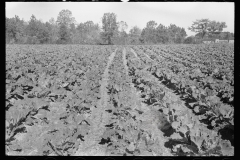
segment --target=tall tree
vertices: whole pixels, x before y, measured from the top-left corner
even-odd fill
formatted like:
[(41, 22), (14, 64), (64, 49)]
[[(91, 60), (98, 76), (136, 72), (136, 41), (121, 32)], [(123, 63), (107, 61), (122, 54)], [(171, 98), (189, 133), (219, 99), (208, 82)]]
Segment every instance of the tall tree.
[(6, 37), (7, 43), (11, 42), (12, 43), (23, 43), (25, 40), (24, 41), (25, 35), (24, 31), (26, 26), (24, 25), (24, 21), (19, 19), (19, 17), (15, 15), (15, 17), (11, 18), (6, 18)]
[(45, 23), (39, 21), (39, 24), (38, 29), (39, 27), (37, 37), (40, 43), (42, 44), (45, 43), (43, 44), (47, 43), (50, 43), (50, 35), (51, 37), (50, 32), (48, 29), (48, 28)]
[(165, 26), (161, 24), (160, 23), (156, 29), (157, 30), (156, 34), (157, 38), (157, 42), (160, 43), (164, 44), (169, 42), (170, 40), (169, 31), (168, 33), (168, 28)]
[(56, 42), (58, 38), (58, 34), (59, 28), (57, 24), (57, 23), (54, 18), (51, 18), (49, 21), (50, 26), (49, 24), (48, 29), (50, 33), (50, 43), (56, 43)]
[(85, 42), (88, 44), (96, 44), (100, 43), (100, 28), (98, 24), (94, 24), (92, 21), (88, 21), (84, 23), (84, 27), (86, 38)]
[(100, 28), (98, 24), (94, 24), (92, 21), (88, 21), (84, 23), (80, 23), (76, 28), (76, 34), (75, 34), (73, 39), (74, 43), (83, 44), (99, 44), (101, 40), (100, 39), (100, 32), (101, 32)]
[(127, 32), (126, 31), (126, 30), (128, 27), (127, 23), (123, 21), (119, 21), (121, 22), (117, 22), (118, 28), (119, 29), (114, 32), (114, 44), (118, 44), (121, 45), (119, 44), (123, 45), (126, 44), (128, 36)]
[(59, 35), (58, 39), (58, 43), (69, 43), (71, 40), (71, 31), (70, 33), (71, 24), (75, 24), (76, 22), (74, 17), (72, 17), (72, 12), (69, 10), (63, 10), (59, 12), (57, 19), (57, 23), (59, 27), (59, 32), (58, 30)]
[(67, 10), (63, 10), (59, 12), (57, 19), (57, 23), (59, 26), (62, 25), (66, 25), (67, 27), (71, 27), (70, 26), (73, 22), (75, 25), (76, 21), (75, 19), (72, 15), (72, 12), (71, 11), (66, 9)]
[(75, 24), (73, 23), (71, 24), (70, 25), (70, 34), (71, 40), (73, 43), (74, 35), (75, 37), (77, 31), (76, 28)]
[(208, 23), (208, 28), (207, 29), (209, 34), (218, 34), (222, 32), (223, 28), (226, 28), (227, 26), (225, 22), (222, 22), (210, 21), (209, 25)]
[(155, 29), (157, 27), (157, 23), (155, 21), (151, 20), (152, 21), (147, 22), (146, 28), (151, 29)]
[(119, 21), (121, 22), (118, 22), (118, 28), (120, 32), (126, 31), (126, 30), (128, 27), (127, 23), (123, 21)]
[(185, 40), (184, 39), (187, 35), (185, 29), (177, 26), (174, 24), (170, 24), (170, 26), (168, 28), (169, 33), (171, 41), (174, 43), (181, 43)]
[(86, 34), (85, 30), (85, 26), (84, 23), (81, 23), (77, 25), (76, 29), (77, 33), (73, 36), (73, 42), (79, 44), (84, 44), (85, 34)]
[(142, 32), (140, 28), (136, 26), (134, 26), (134, 27), (130, 29), (129, 34), (129, 38), (128, 43), (131, 44), (140, 44), (141, 32)]
[(192, 26), (188, 28), (190, 30), (197, 33), (202, 39), (203, 37), (208, 35), (209, 34), (220, 34), (218, 33), (222, 32), (223, 28), (226, 28), (227, 27), (225, 22), (221, 22), (211, 21), (208, 19), (199, 19), (201, 20), (197, 20), (193, 22)]
[(180, 27), (177, 27), (176, 34), (175, 32), (174, 39), (174, 43), (183, 43), (185, 38), (187, 35), (185, 29)]
[(64, 44), (70, 43), (71, 39), (71, 35), (69, 30), (65, 24), (60, 24), (59, 29), (59, 37), (57, 41), (57, 43)]
[(143, 30), (141, 35), (144, 40), (144, 43), (151, 44), (156, 44), (157, 42), (156, 29), (157, 23), (154, 21), (150, 21), (148, 22), (147, 22), (146, 26)]
[(131, 34), (129, 35), (136, 36), (140, 36), (141, 34), (141, 30), (138, 26), (134, 26), (134, 27), (130, 29), (129, 33)]
[(29, 24), (28, 24), (27, 28), (27, 32), (28, 36), (34, 37), (32, 36), (37, 36), (38, 28), (38, 23), (36, 18), (33, 14), (30, 18)]
[(103, 41), (107, 44), (112, 44), (114, 33), (115, 32), (116, 32), (118, 28), (117, 23), (117, 18), (116, 14), (112, 13), (104, 13), (103, 17), (102, 18), (102, 28), (103, 32), (101, 33), (101, 37)]
[(33, 14), (30, 18), (30, 20), (28, 26), (26, 28), (26, 32), (28, 37), (27, 39), (27, 43), (35, 44), (42, 43), (49, 43), (50, 39), (50, 33), (48, 29), (48, 26), (44, 25), (46, 24), (41, 21), (42, 20), (37, 20), (37, 19)]
[(199, 19), (201, 20), (197, 20), (193, 22), (192, 26), (188, 28), (190, 30), (199, 34), (201, 37), (202, 38), (206, 35), (208, 31), (207, 28), (208, 30), (208, 25), (210, 22), (210, 20), (208, 19)]

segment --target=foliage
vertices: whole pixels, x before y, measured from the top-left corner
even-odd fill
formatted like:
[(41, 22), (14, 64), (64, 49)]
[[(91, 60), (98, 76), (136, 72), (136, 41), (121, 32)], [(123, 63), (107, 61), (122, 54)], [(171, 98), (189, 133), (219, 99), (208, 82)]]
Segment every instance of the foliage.
[(27, 43), (34, 44), (45, 43), (49, 43), (50, 38), (50, 34), (48, 29), (46, 25), (39, 20), (38, 21), (34, 15), (32, 15), (29, 22), (28, 26), (26, 28), (26, 32), (28, 39), (27, 38)]
[[(68, 44), (101, 45), (107, 44), (124, 45), (157, 44), (170, 44), (193, 43), (190, 37), (186, 39), (187, 35), (185, 29), (174, 24), (167, 26), (158, 23), (152, 20), (147, 22), (145, 27), (141, 29), (136, 25), (127, 32), (128, 24), (123, 21), (117, 21), (117, 15), (114, 13), (104, 13), (100, 24), (89, 21), (77, 23), (70, 10), (64, 9), (59, 12), (56, 21), (53, 17), (45, 23), (38, 19), (33, 14), (28, 22), (22, 20), (17, 16), (10, 18), (5, 17), (6, 25), (6, 43), (33, 44)], [(202, 38), (219, 39), (229, 39), (234, 38), (234, 33), (222, 32), (226, 26), (225, 22), (211, 21), (207, 19), (201, 19), (195, 21), (188, 29), (196, 33), (194, 43), (202, 43)]]
[(15, 15), (15, 17), (13, 18), (6, 18), (6, 42), (9, 43), (9, 42), (14, 43), (21, 43), (25, 40), (23, 40), (24, 31), (25, 27), (24, 22), (22, 19), (21, 21), (19, 17)]
[(59, 12), (56, 23), (58, 24), (59, 28), (58, 34), (59, 34), (57, 42), (58, 43), (62, 44), (71, 43), (71, 34), (74, 34), (75, 30), (75, 25), (76, 21), (74, 17), (72, 17), (72, 12), (69, 10), (63, 10)]
[(47, 27), (50, 34), (50, 43), (56, 43), (56, 42), (58, 38), (58, 34), (59, 26), (58, 27), (57, 22), (55, 22), (54, 18), (52, 18), (48, 21), (50, 22), (46, 22), (46, 27)]
[(141, 32), (142, 32), (140, 28), (136, 26), (134, 26), (134, 27), (130, 29), (129, 34), (128, 44), (133, 44), (133, 45), (138, 44), (142, 43), (140, 41), (141, 36)]
[(73, 35), (73, 43), (84, 44), (97, 44), (101, 43), (100, 36), (100, 28), (98, 24), (94, 24), (92, 21), (88, 21), (84, 23), (80, 23), (76, 28), (76, 33), (77, 34)]
[(103, 41), (104, 42), (106, 43), (104, 44), (113, 44), (113, 38), (114, 34), (117, 30), (118, 29), (117, 22), (117, 18), (116, 14), (112, 13), (104, 13), (103, 17), (102, 18), (102, 29), (103, 31), (101, 33), (101, 37)]
[[(162, 110), (174, 130), (161, 130), (166, 133), (173, 132), (170, 136), (170, 140), (165, 145), (172, 149), (172, 153), (176, 155), (186, 155), (211, 156), (234, 155), (233, 130), (234, 120), (233, 95), (233, 88), (230, 84), (234, 78), (231, 71), (231, 76), (227, 73), (231, 67), (233, 61), (228, 61), (233, 54), (233, 45), (210, 45), (205, 47), (201, 45), (191, 46), (192, 50), (187, 46), (153, 46), (143, 47), (139, 46), (134, 48), (143, 62), (145, 62), (145, 66), (139, 67), (139, 65), (133, 66), (137, 63), (128, 63), (135, 72), (135, 78), (141, 77), (140, 80), (136, 80), (135, 85), (141, 89), (141, 92), (145, 98), (145, 102), (149, 105), (153, 105)], [(181, 96), (183, 102), (179, 101), (176, 97), (170, 94), (170, 90), (165, 90), (165, 97), (158, 101), (157, 97), (153, 96), (146, 85), (152, 86), (154, 89), (153, 82), (158, 80), (165, 86)], [(202, 63), (203, 59), (211, 61), (211, 67), (206, 63)], [(228, 136), (224, 135), (221, 130), (228, 130)], [(228, 75), (231, 77), (227, 83), (226, 78), (220, 78)], [(200, 52), (204, 48), (210, 51), (206, 53)], [(222, 58), (217, 60), (215, 56), (220, 54)], [(146, 74), (147, 69), (151, 74)], [(229, 66), (223, 66), (228, 63)], [(184, 102), (186, 106), (181, 105)], [(221, 50), (225, 47), (225, 51)], [(195, 50), (195, 54), (191, 53)], [(150, 85), (148, 81), (152, 82)], [(220, 93), (225, 93), (224, 95)]]
[(149, 44), (156, 44), (157, 42), (156, 36), (157, 36), (156, 32), (156, 28), (157, 24), (155, 21), (150, 21), (148, 22), (147, 22), (146, 26), (143, 30), (141, 35), (143, 38), (144, 39), (144, 43)]
[(127, 44), (128, 37), (128, 33), (127, 35), (126, 30), (128, 27), (127, 23), (123, 21), (119, 21), (121, 22), (117, 22), (118, 27), (117, 28), (119, 29), (114, 32), (113, 41), (114, 44), (123, 45)]
[(5, 107), (6, 115), (6, 132), (5, 143), (7, 155), (59, 155), (63, 156), (72, 155), (106, 155), (111, 156), (115, 155), (140, 156), (144, 155), (153, 156), (234, 156), (234, 79), (233, 72), (234, 48), (233, 44), (187, 45), (182, 45), (140, 46), (132, 46), (124, 48), (120, 46), (41, 45), (6, 45), (6, 103)]
[(59, 37), (57, 41), (57, 43), (62, 44), (66, 44), (70, 42), (71, 38), (70, 32), (66, 25), (65, 24), (61, 24), (59, 28)]
[(56, 21), (59, 26), (64, 25), (68, 26), (66, 27), (69, 28), (70, 28), (70, 25), (74, 23), (75, 25), (76, 21), (74, 17), (72, 17), (72, 12), (70, 10), (66, 9), (67, 10), (63, 10), (59, 12), (57, 19), (57, 21)]
[(157, 44), (178, 43), (182, 43), (187, 34), (186, 33), (184, 28), (181, 28), (171, 23), (169, 27), (163, 26), (165, 25), (159, 24), (157, 27), (157, 23), (154, 21), (150, 21), (146, 24), (148, 25), (143, 29), (141, 37), (142, 36), (144, 40), (144, 43), (149, 44)]
[(234, 34), (229, 32), (222, 32), (218, 34), (209, 34), (208, 37), (214, 39), (222, 39), (227, 40), (231, 38), (234, 38)]
[(170, 40), (169, 33), (167, 27), (161, 24), (159, 24), (157, 28), (157, 34), (156, 32), (157, 35), (157, 39), (159, 40), (156, 40), (160, 43), (165, 44), (169, 42)]
[(226, 28), (227, 27), (225, 23), (226, 22), (221, 22), (211, 21), (208, 19), (199, 19), (201, 20), (197, 20), (193, 22), (192, 26), (188, 28), (190, 30), (194, 32), (199, 33), (199, 37), (200, 35), (201, 37), (202, 38), (207, 35), (210, 34), (220, 34), (218, 33), (222, 32), (223, 28)]
[(186, 44), (194, 44), (195, 42), (195, 37), (194, 36), (190, 36), (186, 38), (185, 37), (184, 42)]
[(175, 43), (182, 43), (184, 39), (187, 35), (185, 29), (183, 28), (177, 27), (176, 25), (172, 24), (170, 24), (169, 28), (168, 26), (168, 31), (171, 38), (170, 37), (170, 41), (173, 41)]
[[(99, 53), (95, 48), (73, 46), (75, 47), (55, 46), (37, 46), (15, 45), (7, 48), (6, 59), (7, 63), (6, 74), (7, 78), (6, 83), (7, 88), (6, 99), (6, 154), (11, 155), (64, 155), (73, 155), (83, 141), (84, 136), (88, 133), (90, 121), (88, 117), (91, 110), (90, 108), (95, 105), (98, 98), (99, 84), (99, 77), (95, 78), (101, 74), (106, 66), (106, 59), (103, 57), (107, 57), (112, 50), (110, 47), (106, 53), (104, 46)], [(68, 50), (70, 54), (65, 54)], [(88, 67), (92, 68), (89, 71)], [(96, 62), (93, 64), (93, 60)]]

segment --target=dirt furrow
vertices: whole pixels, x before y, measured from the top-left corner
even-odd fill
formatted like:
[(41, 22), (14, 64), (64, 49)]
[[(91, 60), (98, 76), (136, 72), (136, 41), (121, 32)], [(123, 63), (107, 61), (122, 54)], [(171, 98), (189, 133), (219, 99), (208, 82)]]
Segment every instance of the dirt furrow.
[[(131, 87), (132, 93), (136, 95), (137, 99), (140, 101), (140, 105), (135, 105), (134, 109), (139, 110), (137, 111), (141, 111), (144, 113), (139, 117), (136, 118), (140, 120), (145, 119), (144, 123), (145, 127), (151, 129), (147, 131), (154, 137), (155, 141), (158, 145), (158, 148), (154, 151), (153, 152), (152, 150), (152, 155), (153, 155), (172, 156), (169, 149), (165, 148), (164, 145), (166, 141), (166, 140), (163, 135), (163, 132), (159, 130), (159, 124), (162, 125), (163, 125), (164, 121), (162, 117), (162, 116), (158, 110), (143, 103), (141, 101), (140, 95), (137, 90), (134, 86), (134, 84), (132, 84)], [(128, 68), (126, 56), (126, 51), (124, 47), (123, 54), (123, 61), (124, 67), (128, 75), (129, 70)], [(157, 152), (154, 152), (156, 151), (157, 149)]]
[(78, 150), (75, 155), (78, 156), (104, 156), (105, 154), (105, 149), (102, 144), (100, 147), (99, 143), (101, 140), (101, 136), (104, 132), (106, 128), (105, 127), (109, 120), (109, 113), (105, 111), (104, 107), (105, 108), (106, 108), (108, 104), (108, 98), (109, 98), (107, 93), (108, 77), (109, 66), (111, 65), (117, 50), (117, 49), (110, 55), (109, 60), (107, 66), (102, 77), (101, 87), (100, 88), (101, 98), (97, 104), (97, 108), (93, 108), (91, 116), (91, 128), (88, 135), (84, 137), (85, 142), (80, 145)]
[(139, 61), (139, 58), (135, 51), (131, 48), (131, 51), (135, 56)]
[[(148, 59), (153, 61), (146, 53), (142, 52)], [(131, 48), (131, 52), (136, 56), (137, 55), (135, 51)], [(139, 58), (138, 57), (138, 59), (139, 59)]]
[(128, 74), (128, 70), (126, 58), (126, 49), (124, 47), (123, 52), (123, 62), (126, 73), (127, 76)]

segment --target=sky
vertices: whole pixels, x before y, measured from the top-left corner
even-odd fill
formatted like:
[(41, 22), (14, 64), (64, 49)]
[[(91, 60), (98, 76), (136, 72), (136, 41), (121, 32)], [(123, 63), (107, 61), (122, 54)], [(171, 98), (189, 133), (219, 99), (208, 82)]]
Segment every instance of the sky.
[(234, 32), (234, 17), (235, 7), (234, 2), (6, 2), (5, 7), (6, 17), (11, 18), (17, 15), (22, 19), (29, 21), (32, 14), (38, 19), (40, 19), (44, 22), (46, 22), (53, 18), (56, 20), (58, 15), (61, 10), (66, 9), (70, 10), (72, 12), (72, 16), (76, 19), (77, 23), (83, 23), (87, 21), (92, 21), (101, 24), (101, 19), (105, 13), (111, 12), (117, 14), (117, 21), (122, 21), (126, 22), (128, 26), (127, 31), (129, 31), (133, 26), (137, 26), (142, 29), (145, 27), (148, 21), (153, 20), (158, 24), (162, 24), (166, 26), (173, 24), (184, 28), (188, 36), (196, 34), (187, 29), (190, 27), (195, 20), (208, 18), (206, 19), (213, 20), (220, 22), (226, 22), (227, 28), (222, 29), (225, 31)]

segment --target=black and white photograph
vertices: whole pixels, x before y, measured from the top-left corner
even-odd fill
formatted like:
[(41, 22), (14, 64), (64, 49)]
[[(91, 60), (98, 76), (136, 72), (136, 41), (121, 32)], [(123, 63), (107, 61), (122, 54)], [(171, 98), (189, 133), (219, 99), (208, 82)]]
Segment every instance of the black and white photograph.
[(157, 156), (173, 158), (180, 156), (204, 157), (208, 156), (225, 157), (234, 156), (234, 58), (235, 2), (128, 2), (123, 2), (5, 2), (5, 70), (6, 74), (5, 87), (5, 155), (26, 157), (31, 156), (104, 156), (112, 157), (117, 156), (133, 156), (142, 157)]

